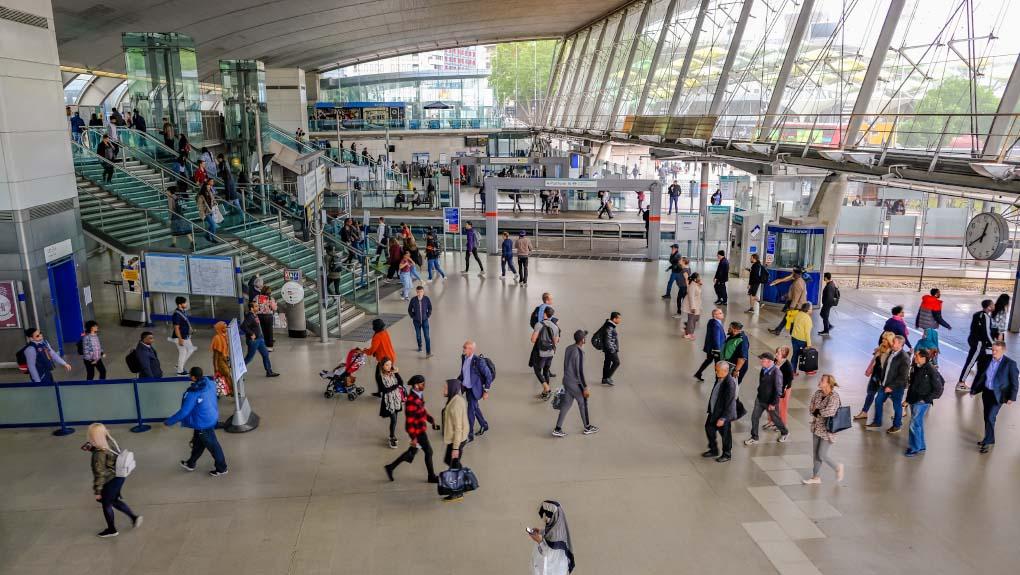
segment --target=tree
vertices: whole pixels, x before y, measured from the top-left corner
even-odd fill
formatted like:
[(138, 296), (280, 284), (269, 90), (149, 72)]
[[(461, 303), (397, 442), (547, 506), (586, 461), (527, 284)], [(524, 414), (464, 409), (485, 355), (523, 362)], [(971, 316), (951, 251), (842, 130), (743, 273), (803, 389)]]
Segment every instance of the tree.
[[(971, 113), (970, 84), (967, 78), (957, 77), (948, 79), (927, 91), (914, 108), (914, 114), (936, 114), (931, 116), (918, 116), (908, 121), (907, 125), (898, 127), (897, 131), (906, 136), (901, 139), (900, 144), (909, 148), (931, 148), (936, 147), (946, 121), (946, 116), (960, 113), (949, 121), (944, 145), (949, 146), (952, 139), (961, 136), (969, 136), (972, 132), (971, 119), (965, 115)], [(977, 108), (973, 113), (995, 113), (999, 98), (988, 86), (977, 86)], [(978, 117), (977, 128), (978, 135), (987, 133), (991, 124), (991, 117)]]
[(553, 57), (556, 41), (552, 40), (528, 41), (500, 44), (495, 47), (491, 60), (491, 72), (489, 83), (493, 89), (496, 101), (503, 105), (513, 101), (519, 108), (529, 109), (533, 107), (532, 101), (537, 97), (539, 102), (544, 101), (553, 64)]

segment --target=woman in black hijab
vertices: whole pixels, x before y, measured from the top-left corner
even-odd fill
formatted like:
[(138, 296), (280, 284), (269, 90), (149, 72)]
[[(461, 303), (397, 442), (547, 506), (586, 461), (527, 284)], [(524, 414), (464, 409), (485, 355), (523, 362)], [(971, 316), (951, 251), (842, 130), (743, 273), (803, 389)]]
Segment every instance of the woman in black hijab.
[(567, 520), (561, 506), (558, 502), (550, 500), (544, 500), (538, 513), (544, 522), (544, 528), (538, 529), (529, 527), (527, 531), (530, 537), (538, 544), (533, 555), (533, 575), (567, 575), (572, 572), (575, 566), (574, 557)]

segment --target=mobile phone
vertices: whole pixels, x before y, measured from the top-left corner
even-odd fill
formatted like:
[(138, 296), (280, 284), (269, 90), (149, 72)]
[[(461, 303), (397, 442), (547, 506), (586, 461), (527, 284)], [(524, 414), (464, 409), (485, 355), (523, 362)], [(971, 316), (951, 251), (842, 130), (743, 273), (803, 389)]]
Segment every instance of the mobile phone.
[(530, 527), (526, 527), (526, 530), (527, 534), (532, 535), (536, 533), (538, 531), (533, 528), (529, 526)]

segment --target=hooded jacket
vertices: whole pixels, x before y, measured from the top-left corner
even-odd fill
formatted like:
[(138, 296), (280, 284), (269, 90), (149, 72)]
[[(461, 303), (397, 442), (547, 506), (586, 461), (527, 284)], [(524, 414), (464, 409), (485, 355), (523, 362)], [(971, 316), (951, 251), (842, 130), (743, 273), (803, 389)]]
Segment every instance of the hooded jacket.
[(218, 409), (215, 383), (208, 376), (204, 377), (192, 383), (183, 395), (181, 409), (165, 421), (166, 426), (171, 426), (179, 422), (185, 427), (200, 430), (213, 429), (218, 423)]

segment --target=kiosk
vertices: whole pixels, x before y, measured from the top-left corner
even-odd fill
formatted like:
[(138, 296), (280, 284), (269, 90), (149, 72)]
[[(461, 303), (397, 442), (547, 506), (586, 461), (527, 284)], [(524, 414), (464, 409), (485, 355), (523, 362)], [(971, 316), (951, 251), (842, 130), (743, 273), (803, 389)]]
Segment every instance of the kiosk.
[[(786, 226), (769, 224), (766, 230), (764, 263), (768, 269), (770, 283), (776, 280), (790, 275), (796, 266), (804, 270), (803, 277), (806, 283), (808, 301), (813, 305), (819, 305), (823, 271), (825, 235), (826, 228), (822, 226)], [(774, 286), (764, 285), (762, 300), (767, 303), (780, 304), (785, 303), (786, 295), (791, 283), (787, 282)]]

